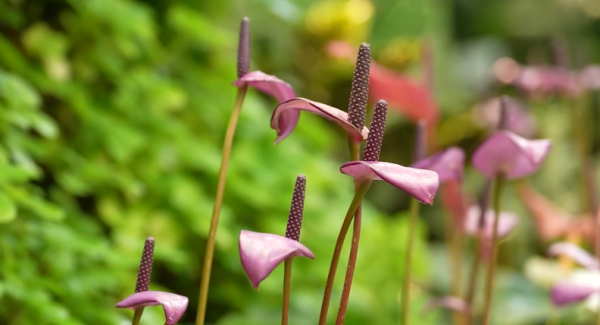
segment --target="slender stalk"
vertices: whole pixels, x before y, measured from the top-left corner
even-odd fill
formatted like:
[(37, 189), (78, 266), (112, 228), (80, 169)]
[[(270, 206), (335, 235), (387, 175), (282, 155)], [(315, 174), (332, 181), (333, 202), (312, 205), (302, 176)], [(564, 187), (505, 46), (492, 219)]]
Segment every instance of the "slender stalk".
[(136, 307), (134, 310), (134, 314), (132, 322), (132, 325), (138, 325), (141, 319), (142, 314), (143, 314), (144, 307)]
[(327, 320), (327, 315), (331, 298), (334, 281), (343, 245), (353, 217), (360, 206), (363, 198), (370, 186), (372, 182), (371, 180), (366, 180), (359, 183), (353, 199), (347, 212), (338, 236), (335, 247), (328, 275), (319, 320), (319, 325), (325, 325)]
[(489, 324), (491, 305), (494, 283), (496, 262), (499, 244), (498, 237), (499, 219), (501, 198), (504, 182), (504, 177), (500, 174), (496, 179), (494, 194), (494, 210), (495, 214), (493, 228), (493, 234), (492, 243), (493, 247), (491, 259), (488, 267), (488, 271), (486, 276), (485, 295), (483, 314), (482, 324), (485, 325)]
[[(596, 245), (595, 249), (596, 257), (599, 261), (600, 259), (600, 208), (597, 208), (595, 222), (596, 220), (596, 237), (595, 235)], [(599, 300), (599, 305), (596, 307), (598, 308), (597, 313), (597, 325), (600, 325), (600, 302)]]
[(222, 159), (218, 176), (217, 191), (211, 220), (211, 224), (209, 234), (207, 241), (201, 279), (198, 309), (196, 321), (196, 325), (203, 325), (205, 320), (208, 292), (215, 246), (216, 235), (224, 193), (227, 171), (234, 135), (245, 96), (247, 90), (247, 86), (243, 86), (238, 89), (237, 96), (235, 102), (234, 107), (227, 129), (222, 151)]
[(289, 306), (291, 281), (292, 267), (293, 258), (289, 258), (284, 261), (284, 287), (283, 296), (282, 319), (282, 325), (287, 325), (288, 323)]
[[(464, 236), (460, 229), (452, 233), (451, 251), (452, 261), (452, 278), (453, 280), (452, 295), (456, 297), (461, 297), (462, 277), (462, 265), (461, 256)], [(456, 311), (453, 311), (453, 321), (454, 325), (458, 325), (464, 323), (464, 314)], [(456, 224), (453, 228), (454, 229), (458, 228)]]
[(473, 305), (475, 293), (475, 290), (478, 278), (479, 268), (481, 257), (481, 237), (475, 237), (475, 249), (473, 253), (472, 263), (471, 268), (469, 274), (469, 280), (468, 284), (466, 297), (466, 301), (468, 305), (471, 309), (471, 313), (468, 314), (466, 324), (469, 325), (473, 323), (474, 314), (473, 313)]
[(354, 216), (353, 229), (352, 241), (344, 284), (341, 298), (337, 316), (336, 325), (341, 325), (343, 324), (348, 304), (353, 277), (355, 269), (358, 251), (360, 235), (362, 212), (361, 206), (359, 206)]
[(410, 217), (405, 259), (404, 264), (404, 278), (401, 297), (402, 301), (402, 325), (409, 325), (410, 315), (410, 286), (412, 274), (412, 257), (414, 242), (417, 220), (420, 208), (419, 200), (411, 199), (410, 212)]

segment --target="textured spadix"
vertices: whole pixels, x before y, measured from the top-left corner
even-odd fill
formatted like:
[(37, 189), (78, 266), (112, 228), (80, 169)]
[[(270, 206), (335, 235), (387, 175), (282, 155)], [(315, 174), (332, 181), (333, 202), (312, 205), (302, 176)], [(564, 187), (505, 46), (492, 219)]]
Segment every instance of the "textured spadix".
[(473, 165), (483, 174), (488, 177), (492, 178), (500, 174), (509, 179), (522, 177), (534, 173), (538, 169), (548, 153), (551, 147), (551, 140), (528, 140), (508, 131), (500, 131), (490, 137), (477, 149), (472, 158)]
[(310, 250), (300, 243), (292, 239), (272, 234), (254, 232), (250, 231), (242, 230), (239, 237), (239, 248), (241, 263), (250, 280), (253, 287), (257, 290), (261, 281), (265, 279), (279, 264), (288, 258), (293, 257), (300, 256), (314, 259), (314, 255)]
[(440, 183), (455, 180), (462, 181), (463, 170), (465, 155), (463, 150), (457, 147), (450, 147), (431, 156), (421, 160), (412, 165), (411, 167), (416, 168), (434, 171), (438, 174)]
[(137, 307), (162, 305), (165, 315), (167, 325), (175, 324), (181, 317), (185, 311), (188, 305), (188, 299), (187, 297), (171, 293), (158, 291), (144, 291), (142, 292), (136, 293), (126, 298), (117, 304), (116, 307), (134, 309)]
[(306, 176), (301, 174), (297, 177), (292, 198), (292, 201), (288, 218), (287, 226), (286, 231), (286, 237), (296, 241), (298, 241), (300, 236), (302, 221), (304, 204), (306, 183)]
[(278, 136), (275, 143), (282, 141), (286, 137), (293, 131), (298, 121), (300, 111), (305, 111), (317, 114), (322, 116), (337, 123), (346, 130), (353, 141), (360, 142), (368, 137), (368, 129), (364, 126), (362, 130), (358, 130), (349, 120), (348, 113), (328, 105), (312, 101), (308, 99), (298, 97), (279, 104), (272, 114), (271, 123), (271, 128), (277, 131)]
[(359, 49), (354, 72), (348, 110), (349, 119), (356, 129), (361, 130), (365, 125), (365, 120), (368, 92), (371, 58), (371, 50), (369, 44), (363, 42)]

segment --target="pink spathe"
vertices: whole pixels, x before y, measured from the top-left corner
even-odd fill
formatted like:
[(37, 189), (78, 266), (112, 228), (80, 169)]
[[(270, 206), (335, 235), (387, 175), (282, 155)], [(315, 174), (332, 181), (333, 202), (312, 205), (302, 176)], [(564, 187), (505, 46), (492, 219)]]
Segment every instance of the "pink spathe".
[(143, 291), (131, 295), (120, 302), (115, 306), (121, 308), (127, 308), (134, 309), (137, 307), (162, 305), (165, 315), (167, 325), (175, 324), (181, 317), (185, 311), (188, 305), (188, 299), (187, 297), (171, 293), (159, 291)]

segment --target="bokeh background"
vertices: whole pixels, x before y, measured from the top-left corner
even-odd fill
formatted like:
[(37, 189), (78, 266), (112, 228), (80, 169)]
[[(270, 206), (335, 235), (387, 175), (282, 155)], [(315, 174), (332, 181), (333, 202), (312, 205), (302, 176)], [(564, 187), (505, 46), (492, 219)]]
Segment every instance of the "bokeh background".
[[(561, 65), (578, 70), (600, 61), (600, 3), (596, 0), (517, 0), (495, 1), (455, 0), (247, 0), (243, 1), (173, 0), (0, 0), (0, 322), (4, 324), (128, 324), (132, 312), (114, 308), (115, 303), (133, 292), (138, 263), (145, 237), (156, 238), (155, 263), (151, 289), (172, 291), (190, 297), (190, 306), (180, 323), (191, 324), (195, 318), (200, 273), (219, 165), (222, 140), (235, 95), (237, 32), (242, 16), (251, 17), (252, 67), (288, 81), (300, 96), (346, 108), (354, 65), (331, 54), (331, 41), (345, 41), (354, 51), (365, 41), (372, 45), (374, 62), (419, 83), (429, 80), (440, 121), (432, 127), (438, 147), (459, 145), (470, 154), (489, 133), (477, 113), (480, 104), (502, 93), (521, 99), (538, 124), (531, 136), (551, 138), (555, 146), (541, 171), (527, 181), (568, 214), (581, 215), (588, 211), (580, 183), (582, 170), (573, 136), (579, 128), (585, 132), (591, 171), (597, 171), (598, 133), (593, 130), (598, 119), (598, 95), (592, 91), (584, 96), (529, 96), (515, 87), (499, 83), (492, 68), (500, 57), (511, 57), (522, 64)], [(348, 156), (345, 136), (339, 128), (319, 117), (303, 114), (295, 133), (278, 145), (272, 145), (276, 134), (268, 125), (276, 101), (252, 89), (246, 98), (234, 144), (217, 243), (209, 305), (208, 324), (278, 325), (280, 316), (282, 269), (278, 269), (254, 292), (241, 268), (236, 241), (241, 229), (283, 234), (295, 177), (304, 172), (308, 181), (302, 242), (315, 252), (316, 261), (296, 259), (292, 289), (291, 324), (316, 324), (329, 263), (338, 229), (352, 196), (352, 181), (337, 171)], [(399, 324), (399, 294), (406, 228), (407, 195), (385, 184), (375, 184), (367, 199), (359, 259), (346, 324)], [(512, 185), (504, 196), (505, 209), (519, 214), (520, 224), (514, 235), (502, 246), (493, 324), (544, 324), (550, 319), (566, 324), (586, 324), (596, 316), (585, 306), (556, 310), (551, 307), (548, 290), (526, 271), (533, 258), (542, 259), (549, 242), (540, 238), (533, 220)], [(421, 307), (432, 297), (450, 293), (450, 267), (444, 236), (448, 212), (438, 199), (433, 207), (423, 207), (415, 258), (413, 324), (450, 324), (450, 315), (442, 310), (424, 314)], [(400, 107), (390, 109), (382, 159), (407, 165), (411, 162), (415, 120)], [(475, 198), (485, 179), (469, 167), (462, 187), (467, 195)], [(158, 324), (163, 321), (161, 309), (147, 308), (141, 323)], [(573, 106), (586, 110), (587, 127), (571, 122)], [(343, 276), (340, 270), (332, 305), (337, 306)], [(425, 71), (429, 52), (433, 62), (430, 80)]]

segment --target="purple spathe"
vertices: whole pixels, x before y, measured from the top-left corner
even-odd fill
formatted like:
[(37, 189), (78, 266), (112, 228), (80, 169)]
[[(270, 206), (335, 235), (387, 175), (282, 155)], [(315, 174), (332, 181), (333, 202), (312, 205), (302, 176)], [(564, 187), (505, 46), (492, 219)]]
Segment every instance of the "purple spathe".
[(159, 291), (144, 291), (142, 292), (134, 293), (117, 304), (116, 307), (134, 309), (137, 307), (162, 305), (165, 315), (167, 325), (175, 324), (181, 317), (185, 311), (188, 305), (188, 299), (187, 297), (171, 293)]

